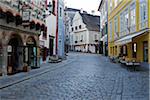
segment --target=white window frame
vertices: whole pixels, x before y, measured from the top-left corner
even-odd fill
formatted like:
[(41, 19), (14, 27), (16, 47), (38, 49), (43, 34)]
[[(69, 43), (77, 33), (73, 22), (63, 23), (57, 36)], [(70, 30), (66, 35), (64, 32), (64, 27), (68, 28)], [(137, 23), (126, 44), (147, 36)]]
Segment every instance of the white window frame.
[(136, 30), (136, 3), (135, 2), (131, 4), (130, 7), (130, 32), (135, 32)]
[[(148, 20), (147, 22), (148, 18), (148, 4), (147, 6), (148, 1), (146, 0), (140, 0), (140, 28), (142, 29), (147, 27), (148, 25)], [(145, 13), (145, 17), (144, 15)]]
[(124, 12), (124, 30), (126, 31), (125, 34), (129, 34), (129, 29), (128, 31), (129, 27), (129, 8), (126, 8)]
[(124, 13), (123, 11), (120, 15), (120, 35), (118, 36), (123, 36), (124, 28), (124, 14), (122, 13)]

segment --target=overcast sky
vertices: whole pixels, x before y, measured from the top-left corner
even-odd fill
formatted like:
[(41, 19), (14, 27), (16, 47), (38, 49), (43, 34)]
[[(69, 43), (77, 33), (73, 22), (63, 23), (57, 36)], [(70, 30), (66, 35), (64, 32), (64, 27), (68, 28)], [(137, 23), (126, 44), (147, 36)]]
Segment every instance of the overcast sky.
[(98, 5), (99, 7), (100, 0), (65, 0), (65, 5), (68, 7), (80, 9), (83, 8), (83, 10), (88, 11), (86, 12), (91, 13), (92, 10), (95, 10), (97, 15), (98, 14), (99, 14), (97, 10), (98, 10)]

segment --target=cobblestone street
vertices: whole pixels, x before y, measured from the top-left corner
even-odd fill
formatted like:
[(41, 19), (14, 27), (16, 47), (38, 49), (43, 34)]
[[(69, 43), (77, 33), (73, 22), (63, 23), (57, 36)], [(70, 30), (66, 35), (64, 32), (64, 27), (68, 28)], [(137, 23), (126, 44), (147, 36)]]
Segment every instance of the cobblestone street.
[(123, 67), (118, 64), (111, 63), (108, 58), (104, 57), (100, 55), (79, 53), (71, 53), (67, 54), (69, 55), (67, 60), (70, 60), (72, 56), (75, 60), (71, 63), (66, 64), (66, 65), (50, 71), (41, 75), (22, 82), (5, 88), (0, 90), (0, 100), (149, 100), (149, 76), (148, 71), (130, 71)]

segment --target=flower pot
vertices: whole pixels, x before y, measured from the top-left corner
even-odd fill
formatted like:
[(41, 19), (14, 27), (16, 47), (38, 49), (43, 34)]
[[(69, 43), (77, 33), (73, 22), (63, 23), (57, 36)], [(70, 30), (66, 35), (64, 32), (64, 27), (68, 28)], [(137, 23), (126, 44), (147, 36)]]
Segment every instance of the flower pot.
[(23, 69), (24, 72), (29, 72), (30, 68), (29, 70), (29, 66), (24, 66)]

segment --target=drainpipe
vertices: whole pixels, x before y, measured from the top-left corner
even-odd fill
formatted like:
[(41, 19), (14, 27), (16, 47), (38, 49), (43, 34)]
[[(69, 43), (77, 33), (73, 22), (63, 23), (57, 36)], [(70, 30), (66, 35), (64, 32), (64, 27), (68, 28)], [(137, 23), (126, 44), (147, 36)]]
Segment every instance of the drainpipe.
[(58, 10), (59, 6), (58, 8), (59, 2), (59, 0), (57, 0), (56, 5), (57, 3), (57, 9), (56, 18), (57, 16), (56, 21), (56, 56), (58, 53), (58, 15), (59, 17), (58, 12), (59, 8)]

